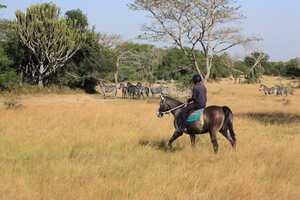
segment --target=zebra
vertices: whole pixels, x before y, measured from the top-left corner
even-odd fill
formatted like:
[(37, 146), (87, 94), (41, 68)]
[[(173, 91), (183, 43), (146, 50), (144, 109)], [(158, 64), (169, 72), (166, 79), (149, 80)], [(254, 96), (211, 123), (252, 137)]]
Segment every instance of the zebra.
[(140, 96), (140, 90), (137, 86), (132, 84), (129, 82), (127, 84), (127, 91), (128, 97), (133, 99)]
[(266, 95), (272, 95), (272, 94), (277, 96), (281, 96), (286, 95), (284, 96), (293, 95), (293, 90), (290, 88), (279, 86), (272, 87), (270, 88), (263, 84), (261, 84), (259, 90), (260, 91), (261, 91)]
[(276, 95), (279, 96), (284, 96), (282, 95), (288, 96), (289, 95), (293, 95), (293, 90), (290, 88), (278, 86), (277, 89)]
[(128, 94), (128, 87), (125, 83), (121, 83), (119, 87), (120, 90), (121, 88), (122, 93), (122, 97), (123, 99), (127, 98)]
[(112, 94), (114, 96), (118, 95), (117, 94), (117, 87), (114, 85), (108, 85), (102, 81), (100, 81), (99, 84), (101, 91), (104, 97), (105, 97), (107, 93)]
[(275, 89), (274, 87), (270, 88), (263, 84), (261, 84), (259, 88), (259, 91), (263, 92), (265, 95), (270, 95), (275, 93), (272, 93), (276, 90)]
[(138, 92), (138, 96), (141, 97), (145, 98), (145, 96), (149, 97), (150, 89), (149, 88), (144, 86), (139, 82), (138, 82), (136, 86), (139, 90)]
[(143, 87), (142, 90), (142, 94), (145, 94), (148, 98), (150, 93), (150, 88), (146, 87)]
[(156, 87), (150, 88), (152, 95), (153, 96), (156, 94), (161, 94), (166, 95), (170, 92), (168, 92), (168, 88), (167, 87), (163, 87), (159, 86), (161, 87)]

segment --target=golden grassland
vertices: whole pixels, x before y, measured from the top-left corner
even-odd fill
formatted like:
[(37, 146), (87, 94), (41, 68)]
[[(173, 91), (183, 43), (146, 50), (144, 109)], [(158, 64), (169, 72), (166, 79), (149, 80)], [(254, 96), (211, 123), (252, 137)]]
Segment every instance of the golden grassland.
[[(259, 85), (241, 85), (228, 82), (208, 83), (209, 97), (209, 104), (224, 105), (231, 107), (235, 115), (234, 124), (237, 136), (237, 149), (235, 153), (227, 141), (219, 134), (219, 153), (215, 156), (208, 135), (198, 136), (196, 148), (192, 149), (187, 135), (182, 136), (174, 144), (174, 151), (168, 151), (165, 144), (173, 131), (171, 115), (159, 120), (155, 115), (158, 107), (158, 100), (134, 100), (108, 99), (104, 100), (99, 97), (81, 94), (20, 96), (22, 106), (16, 109), (7, 109), (1, 104), (0, 109), (0, 199), (10, 200), (61, 199), (215, 199), (227, 200), (238, 199), (283, 199), (296, 200), (300, 199), (300, 90), (294, 96), (286, 97), (264, 96), (257, 91)], [(268, 79), (270, 84), (277, 83), (276, 79)]]

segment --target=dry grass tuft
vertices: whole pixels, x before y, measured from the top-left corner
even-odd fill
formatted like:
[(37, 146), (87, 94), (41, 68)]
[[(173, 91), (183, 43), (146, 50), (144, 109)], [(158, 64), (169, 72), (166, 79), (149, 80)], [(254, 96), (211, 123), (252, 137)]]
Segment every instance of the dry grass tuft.
[(11, 97), (7, 97), (4, 101), (3, 103), (7, 110), (8, 109), (17, 109), (22, 107), (22, 105), (20, 101), (20, 98), (16, 96), (9, 96)]

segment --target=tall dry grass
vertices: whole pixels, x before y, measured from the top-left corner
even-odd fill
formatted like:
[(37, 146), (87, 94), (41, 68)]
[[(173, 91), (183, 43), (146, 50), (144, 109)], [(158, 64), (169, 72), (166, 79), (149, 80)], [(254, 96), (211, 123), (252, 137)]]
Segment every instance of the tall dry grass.
[(173, 131), (171, 116), (159, 119), (154, 116), (158, 106), (158, 100), (140, 101), (118, 100), (103, 100), (96, 96), (78, 95), (21, 96), (22, 107), (18, 109), (7, 109), (2, 105), (0, 109), (1, 118), (0, 123), (0, 199), (28, 200), (43, 199), (183, 199), (245, 199), (300, 199), (300, 90), (294, 97), (266, 97), (258, 93), (258, 85), (238, 85), (223, 82), (209, 85), (209, 104), (226, 105), (231, 107), (235, 115), (234, 124), (237, 135), (237, 152), (232, 151), (230, 144), (219, 134), (219, 154), (214, 155), (208, 135), (198, 136), (196, 148), (191, 149), (188, 135), (176, 140), (174, 151), (166, 151), (165, 143)]

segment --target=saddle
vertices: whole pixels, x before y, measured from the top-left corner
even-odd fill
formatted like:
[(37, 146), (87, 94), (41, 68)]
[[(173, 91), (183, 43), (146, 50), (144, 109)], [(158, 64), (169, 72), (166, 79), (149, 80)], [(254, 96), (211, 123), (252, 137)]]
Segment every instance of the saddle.
[(190, 124), (198, 121), (201, 121), (201, 124), (203, 124), (203, 115), (204, 109), (199, 109), (201, 110), (196, 110), (191, 113), (188, 117), (186, 121)]

